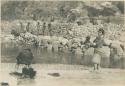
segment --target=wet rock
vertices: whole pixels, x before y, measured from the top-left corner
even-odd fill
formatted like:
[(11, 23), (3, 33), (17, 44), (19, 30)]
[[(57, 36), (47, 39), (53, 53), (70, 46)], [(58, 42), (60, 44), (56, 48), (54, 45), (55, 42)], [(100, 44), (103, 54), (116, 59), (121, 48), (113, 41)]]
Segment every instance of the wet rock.
[(1, 86), (9, 86), (9, 83), (5, 82), (3, 82), (2, 81)]
[(11, 72), (10, 75), (21, 76), (22, 76), (22, 73), (16, 72)]
[(49, 73), (47, 74), (55, 77), (59, 77), (61, 75), (58, 73)]

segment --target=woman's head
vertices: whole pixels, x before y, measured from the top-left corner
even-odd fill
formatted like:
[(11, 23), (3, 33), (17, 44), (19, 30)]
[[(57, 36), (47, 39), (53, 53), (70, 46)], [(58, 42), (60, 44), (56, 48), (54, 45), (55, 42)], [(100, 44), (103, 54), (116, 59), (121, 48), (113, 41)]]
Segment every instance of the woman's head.
[(88, 36), (87, 35), (86, 40), (90, 40), (90, 36)]
[(100, 28), (98, 31), (98, 35), (100, 36), (105, 34), (105, 33), (104, 29)]

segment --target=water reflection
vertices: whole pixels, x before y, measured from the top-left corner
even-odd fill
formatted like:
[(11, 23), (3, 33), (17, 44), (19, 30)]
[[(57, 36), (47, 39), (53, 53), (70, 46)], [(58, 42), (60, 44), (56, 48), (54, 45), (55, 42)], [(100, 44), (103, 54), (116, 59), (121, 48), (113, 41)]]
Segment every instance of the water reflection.
[(1, 50), (2, 62), (16, 62), (16, 57), (21, 50), (27, 47), (31, 48), (31, 50), (33, 53), (35, 60), (34, 58), (34, 62), (41, 63), (47, 63), (51, 64), (53, 63), (68, 64), (80, 64), (81, 58), (80, 60), (81, 56), (80, 58), (76, 58), (78, 57), (77, 55), (70, 52), (67, 52), (69, 53), (58, 51), (60, 52), (53, 51), (50, 49), (43, 48), (40, 46), (41, 47), (36, 47), (28, 45), (18, 46), (16, 43), (12, 42), (4, 42), (6, 43), (1, 43)]

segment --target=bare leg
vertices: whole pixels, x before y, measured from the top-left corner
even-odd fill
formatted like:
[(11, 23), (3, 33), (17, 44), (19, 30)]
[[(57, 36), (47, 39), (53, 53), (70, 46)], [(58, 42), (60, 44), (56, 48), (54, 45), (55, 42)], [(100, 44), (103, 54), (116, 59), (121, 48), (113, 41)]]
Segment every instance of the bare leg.
[(28, 69), (30, 66), (31, 65), (27, 65)]
[(15, 67), (15, 71), (18, 71), (19, 68), (19, 64), (16, 64)]
[(97, 70), (99, 70), (99, 64), (97, 64)]
[(122, 69), (125, 69), (125, 57), (122, 57)]
[(94, 70), (97, 70), (97, 64), (94, 64)]

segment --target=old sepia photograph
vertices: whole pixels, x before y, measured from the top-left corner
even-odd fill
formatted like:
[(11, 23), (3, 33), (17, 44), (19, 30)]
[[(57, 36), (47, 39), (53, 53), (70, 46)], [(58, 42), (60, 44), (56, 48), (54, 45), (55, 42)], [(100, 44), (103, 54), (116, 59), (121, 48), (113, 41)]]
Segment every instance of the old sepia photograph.
[(0, 0), (1, 7), (0, 38), (0, 51), (0, 86), (125, 86), (125, 27), (124, 23), (125, 13), (125, 9), (124, 0), (117, 1), (107, 0), (46, 0)]

